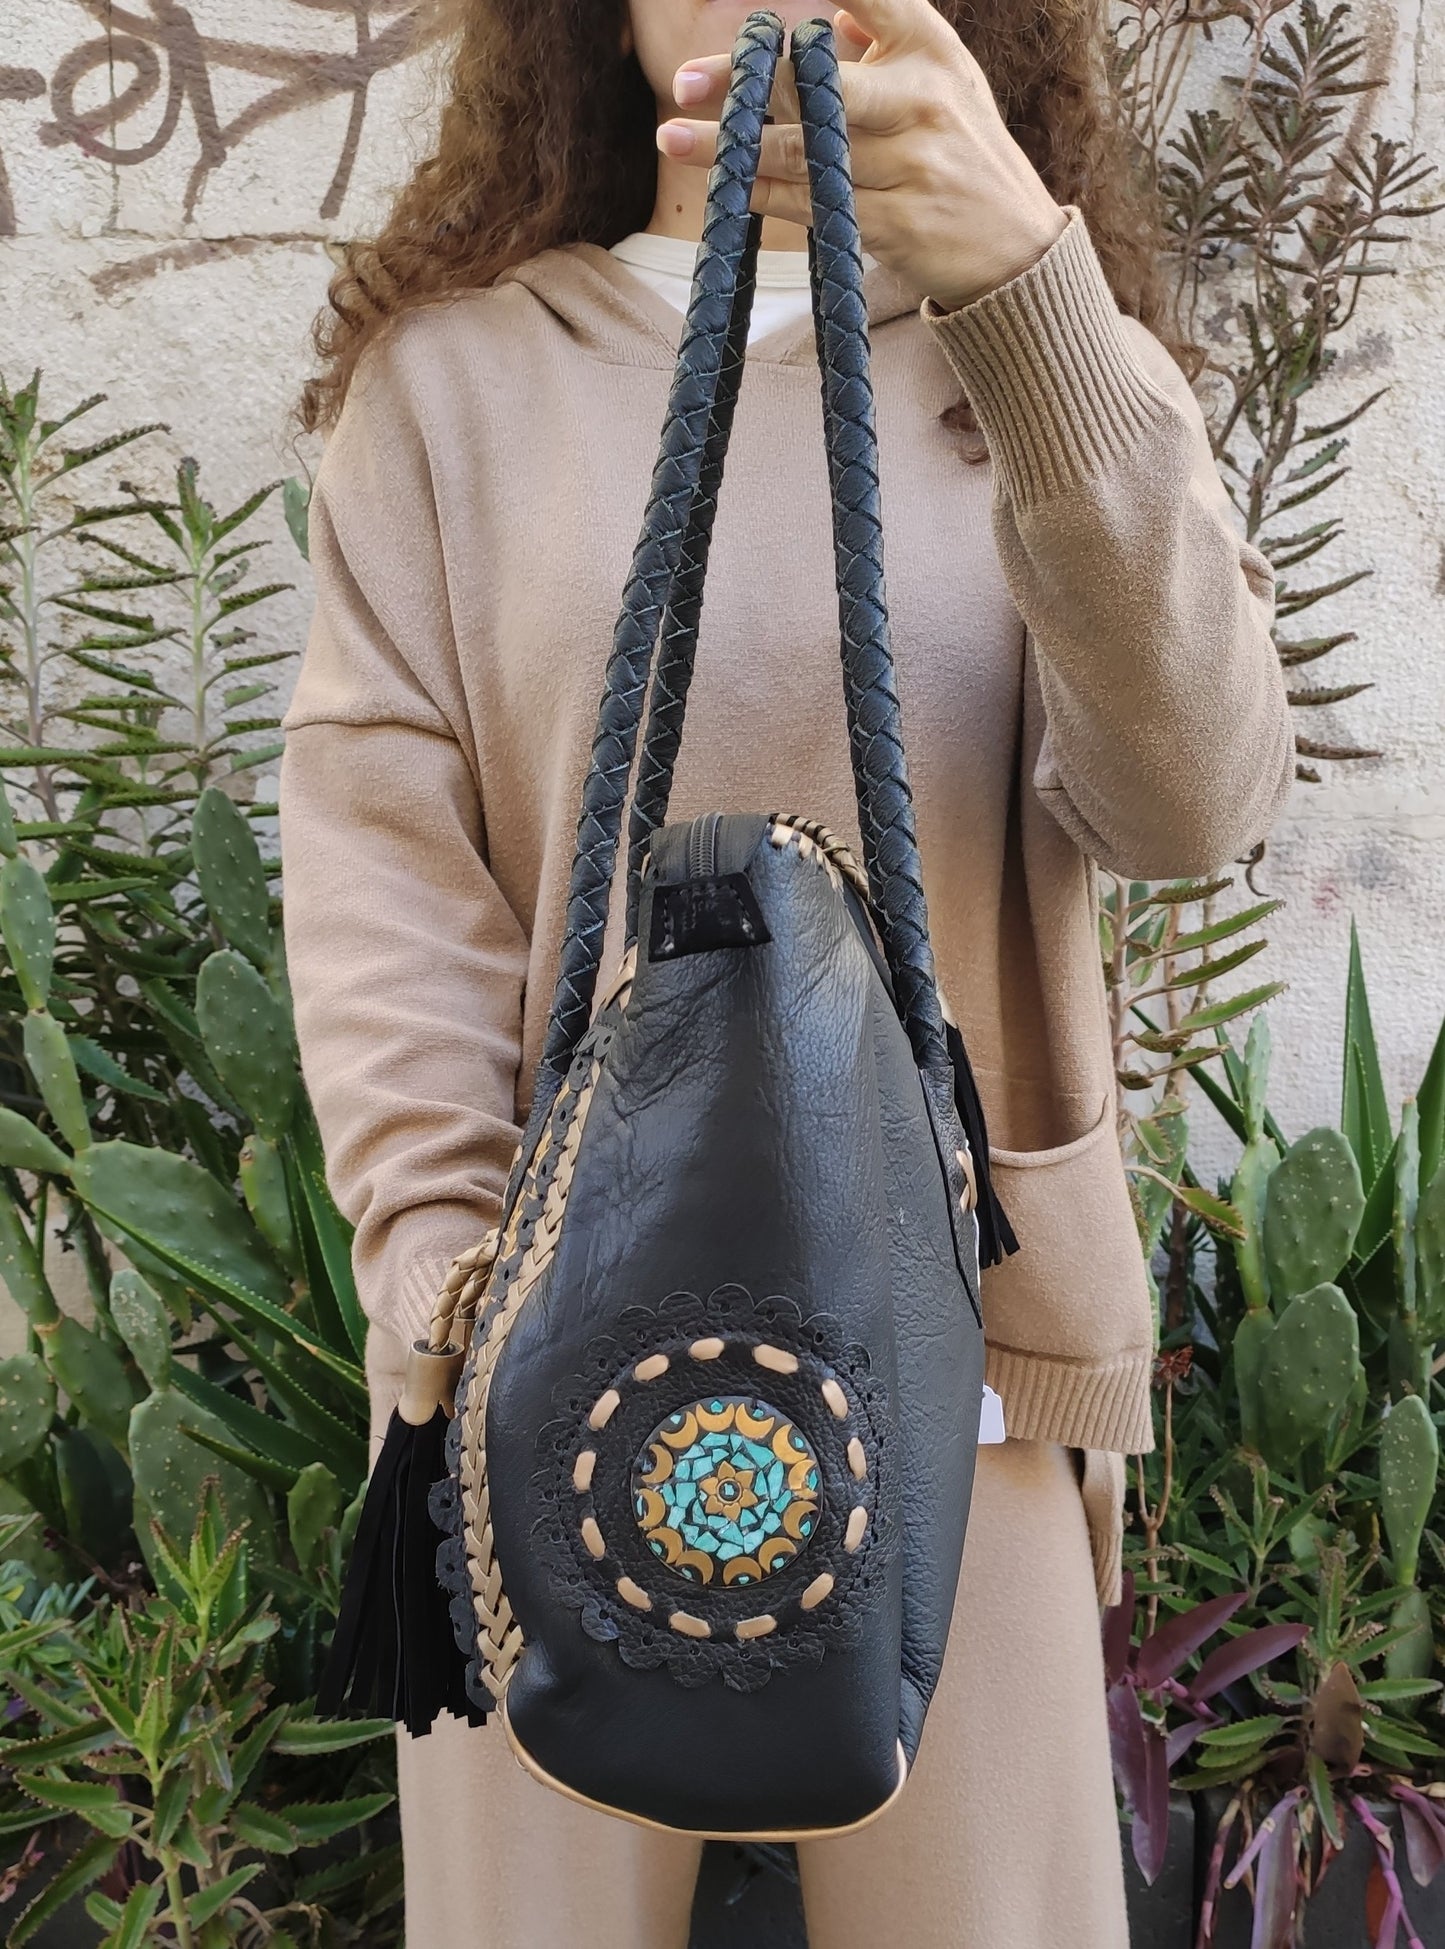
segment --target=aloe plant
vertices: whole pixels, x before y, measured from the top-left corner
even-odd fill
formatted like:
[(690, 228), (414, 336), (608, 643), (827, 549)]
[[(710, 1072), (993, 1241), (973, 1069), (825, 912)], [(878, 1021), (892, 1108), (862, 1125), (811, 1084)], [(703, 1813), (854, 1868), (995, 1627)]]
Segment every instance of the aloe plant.
[[(0, 1662), (11, 1697), (0, 1763), (11, 1784), (0, 1800), (0, 1832), (33, 1835), (38, 1859), (76, 1821), (90, 1832), (36, 1895), (12, 1912), (6, 1942), (20, 1949), (70, 1905), (82, 1901), (105, 1949), (166, 1940), (190, 1949), (247, 1949), (313, 1942), (361, 1943), (396, 1904), (400, 1848), (375, 1829), (394, 1794), (368, 1778), (364, 1748), (390, 1743), (391, 1722), (322, 1723), (274, 1697), (267, 1675), (267, 1651), (283, 1629), (281, 1617), (253, 1592), (245, 1531), (233, 1529), (214, 1481), (197, 1496), (193, 1478), (188, 1543), (153, 1523), (148, 1544), (159, 1593), (141, 1608), (108, 1602), (86, 1612), (75, 1593), (43, 1592), (25, 1613), (23, 1583), (0, 1568)], [(352, 1839), (347, 1858), (310, 1869), (306, 1852), (345, 1834)]]

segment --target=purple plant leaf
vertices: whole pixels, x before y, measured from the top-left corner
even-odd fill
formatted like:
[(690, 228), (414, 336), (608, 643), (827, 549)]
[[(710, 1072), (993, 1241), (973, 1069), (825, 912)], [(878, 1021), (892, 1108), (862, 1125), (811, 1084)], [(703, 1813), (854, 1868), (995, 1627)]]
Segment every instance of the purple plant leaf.
[(1250, 1949), (1289, 1949), (1294, 1937), (1294, 1919), (1301, 1889), (1298, 1840), (1298, 1789), (1281, 1800), (1262, 1823), (1262, 1842), (1256, 1855), (1253, 1927)]
[(1413, 1788), (1399, 1782), (1393, 1791), (1400, 1805), (1407, 1860), (1412, 1878), (1422, 1888), (1429, 1886), (1434, 1876), (1445, 1863), (1445, 1825), (1428, 1799)]
[(1145, 1752), (1145, 1789), (1141, 1802), (1135, 1806), (1131, 1838), (1135, 1860), (1147, 1885), (1152, 1885), (1162, 1868), (1168, 1844), (1170, 1817), (1169, 1792), (1169, 1765), (1165, 1740), (1157, 1730), (1147, 1724), (1143, 1727)]
[(1266, 1627), (1246, 1632), (1217, 1648), (1204, 1662), (1189, 1691), (1189, 1696), (1199, 1703), (1208, 1700), (1227, 1687), (1296, 1647), (1308, 1636), (1309, 1625), (1301, 1623)]
[(1205, 1728), (1203, 1721), (1195, 1720), (1174, 1727), (1166, 1733), (1166, 1746), (1168, 1765), (1172, 1770)]
[(1139, 1646), (1135, 1667), (1140, 1683), (1147, 1688), (1154, 1688), (1175, 1675), (1207, 1639), (1236, 1613), (1246, 1600), (1248, 1593), (1243, 1591), (1209, 1600), (1169, 1619)]
[(1217, 1906), (1224, 1881), (1224, 1864), (1228, 1846), (1241, 1811), (1239, 1797), (1231, 1799), (1218, 1826), (1210, 1852), (1204, 1887), (1200, 1902), (1196, 1949), (1212, 1949)]
[(1410, 1922), (1404, 1903), (1403, 1891), (1394, 1863), (1394, 1844), (1390, 1832), (1373, 1813), (1364, 1797), (1353, 1793), (1350, 1798), (1355, 1811), (1373, 1839), (1376, 1857), (1366, 1903), (1372, 1915), (1378, 1887), (1384, 1889), (1385, 1897), (1379, 1908), (1379, 1919), (1373, 1941), (1373, 1949), (1395, 1949), (1399, 1927), (1404, 1926), (1407, 1949), (1425, 1949)]
[(1122, 1679), (1128, 1667), (1135, 1607), (1135, 1580), (1132, 1570), (1123, 1573), (1120, 1602), (1105, 1611), (1103, 1622), (1103, 1651), (1107, 1683), (1113, 1685)]
[(1110, 1688), (1107, 1698), (1107, 1715), (1114, 1774), (1118, 1787), (1131, 1811), (1137, 1810), (1144, 1802), (1147, 1790), (1147, 1754), (1144, 1723), (1136, 1690), (1128, 1682), (1120, 1682)]
[(1252, 1837), (1237, 1858), (1224, 1883), (1225, 1887), (1232, 1889), (1238, 1885), (1263, 1849), (1274, 1831), (1273, 1824), (1281, 1808), (1288, 1802), (1298, 1800), (1303, 1789), (1294, 1789), (1255, 1827)]

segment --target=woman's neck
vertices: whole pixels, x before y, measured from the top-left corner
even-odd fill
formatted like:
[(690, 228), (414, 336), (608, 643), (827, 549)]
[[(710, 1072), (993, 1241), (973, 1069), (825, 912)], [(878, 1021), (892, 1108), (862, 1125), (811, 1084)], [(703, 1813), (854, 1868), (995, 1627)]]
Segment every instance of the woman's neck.
[[(650, 233), (683, 238), (695, 244), (700, 240), (706, 203), (707, 172), (659, 154), (655, 205), (652, 216), (645, 228)], [(806, 251), (807, 232), (803, 226), (778, 217), (764, 216), (759, 248), (774, 251)]]

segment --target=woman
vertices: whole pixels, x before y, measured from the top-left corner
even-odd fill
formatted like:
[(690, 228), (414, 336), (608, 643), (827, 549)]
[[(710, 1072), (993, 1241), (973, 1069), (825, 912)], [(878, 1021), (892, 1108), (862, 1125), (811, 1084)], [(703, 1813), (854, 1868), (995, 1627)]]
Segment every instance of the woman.
[[(1094, 81), (1102, 30), (1092, 10), (1002, 2), (978, 22), (960, 0), (862, 0), (836, 18), (867, 268), (893, 629), (939, 974), (964, 1027), (990, 1118), (995, 1179), (1024, 1249), (984, 1277), (989, 1366), (1010, 1439), (982, 1449), (949, 1656), (914, 1773), (898, 1805), (856, 1834), (799, 1847), (812, 1948), (1119, 1949), (1126, 1936), (1096, 1609), (1117, 1585), (1123, 1454), (1148, 1445), (1152, 1318), (1123, 1172), (1094, 902), (1096, 862), (1130, 876), (1209, 873), (1262, 838), (1288, 792), (1293, 755), (1267, 559), (1238, 536), (1189, 384), (1149, 327), (1153, 270)], [(437, 151), (404, 190), (384, 234), (337, 279), (309, 421), (332, 428), (311, 504), (316, 619), (291, 707), (281, 787), (287, 942), (303, 1064), (354, 1243), (378, 1432), (448, 1263), (491, 1223), (528, 1101), (560, 938), (578, 802), (611, 630), (652, 467), (740, 0), (466, 0)], [(828, 500), (804, 256), (805, 180), (784, 78), (753, 207), (766, 211), (761, 292), (712, 551), (708, 601), (671, 817), (717, 807), (797, 810), (856, 833), (837, 661)], [(519, 1771), (499, 1734), (447, 1721), (400, 1749), (409, 1940), (490, 1949), (683, 1949), (698, 1844), (571, 1805)]]

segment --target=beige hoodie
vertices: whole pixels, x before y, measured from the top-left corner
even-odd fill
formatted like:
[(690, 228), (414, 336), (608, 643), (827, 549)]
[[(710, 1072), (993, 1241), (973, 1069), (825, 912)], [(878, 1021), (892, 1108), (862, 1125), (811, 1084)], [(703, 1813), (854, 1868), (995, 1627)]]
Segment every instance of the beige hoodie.
[[(1014, 1435), (1109, 1451), (1149, 1447), (1153, 1319), (1120, 1156), (1094, 863), (1137, 878), (1209, 873), (1266, 835), (1294, 770), (1288, 705), (1270, 634), (1275, 589), (1268, 560), (1239, 536), (1192, 391), (1156, 338), (1117, 311), (1080, 213), (1071, 206), (1066, 231), (1033, 268), (977, 302), (945, 315), (880, 265), (868, 270), (889, 604), (940, 981), (964, 1030), (985, 1103), (997, 1184), (1022, 1249), (983, 1277), (989, 1373)], [(682, 319), (606, 249), (589, 243), (545, 251), (492, 287), (411, 315), (367, 353), (317, 474), (310, 525), (316, 613), (286, 726), (280, 793), (287, 952), (302, 1056), (368, 1317), (405, 1340), (422, 1331), (448, 1262), (492, 1222), (530, 1094), (559, 949), (579, 798), (617, 607), (641, 520)], [(715, 808), (803, 813), (858, 841), (840, 686), (825, 458), (810, 324), (768, 333), (750, 349), (716, 526), (700, 646), (671, 817)], [(940, 417), (964, 387), (990, 454), (979, 466)]]

